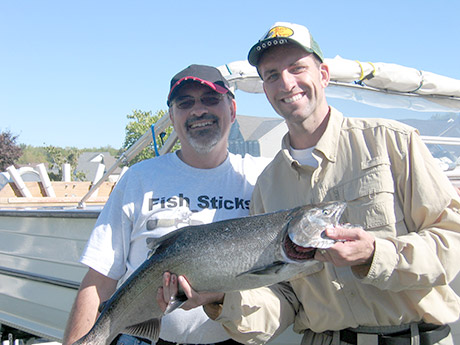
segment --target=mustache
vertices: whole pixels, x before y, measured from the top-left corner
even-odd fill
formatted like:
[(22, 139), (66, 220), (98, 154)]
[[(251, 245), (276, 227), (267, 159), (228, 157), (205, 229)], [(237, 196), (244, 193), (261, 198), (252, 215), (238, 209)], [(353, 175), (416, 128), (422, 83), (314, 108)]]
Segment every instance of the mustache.
[(209, 120), (217, 122), (219, 120), (217, 116), (213, 114), (204, 114), (200, 116), (193, 116), (190, 118), (186, 120), (185, 125), (188, 127), (192, 125), (196, 122), (202, 121), (205, 120)]

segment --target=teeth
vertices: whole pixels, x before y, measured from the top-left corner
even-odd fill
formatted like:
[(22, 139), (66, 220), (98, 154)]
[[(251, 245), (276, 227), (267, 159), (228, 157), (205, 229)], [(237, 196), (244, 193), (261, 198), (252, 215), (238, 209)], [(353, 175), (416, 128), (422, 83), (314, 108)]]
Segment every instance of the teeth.
[(191, 125), (190, 128), (194, 129), (195, 128), (203, 127), (212, 125), (214, 123), (211, 121), (207, 122), (196, 123)]
[(296, 95), (295, 95), (291, 97), (283, 99), (284, 102), (290, 104), (288, 103), (292, 103), (301, 99), (302, 98), (302, 94), (298, 94)]

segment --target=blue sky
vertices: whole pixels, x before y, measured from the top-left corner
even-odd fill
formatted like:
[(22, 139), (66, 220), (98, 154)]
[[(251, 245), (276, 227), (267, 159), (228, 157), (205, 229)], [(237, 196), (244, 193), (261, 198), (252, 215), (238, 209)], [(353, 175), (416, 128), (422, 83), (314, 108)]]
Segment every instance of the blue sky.
[[(456, 0), (382, 1), (271, 1), (213, 1), (81, 0), (77, 1), (49, 0), (0, 0), (0, 131), (8, 130), (18, 136), (18, 143), (39, 146), (45, 145), (87, 147), (109, 146), (120, 148), (125, 137), (126, 116), (136, 109), (144, 111), (166, 109), (166, 99), (170, 77), (193, 62), (218, 66), (234, 61), (246, 59), (248, 50), (275, 21), (288, 21), (307, 25), (320, 45), (326, 57), (332, 58), (337, 55), (354, 60), (395, 63), (460, 79), (460, 28), (459, 22), (460, 2)], [(276, 116), (263, 95), (250, 95), (237, 91), (238, 115)]]

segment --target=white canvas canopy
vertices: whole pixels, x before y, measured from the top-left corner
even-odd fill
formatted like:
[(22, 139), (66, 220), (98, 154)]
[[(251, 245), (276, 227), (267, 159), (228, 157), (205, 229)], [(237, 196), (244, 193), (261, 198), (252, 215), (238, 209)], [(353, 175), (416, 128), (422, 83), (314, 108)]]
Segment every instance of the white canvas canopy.
[[(325, 90), (328, 97), (348, 99), (378, 107), (389, 108), (401, 108), (425, 112), (460, 112), (460, 81), (452, 78), (395, 64), (378, 62), (374, 63), (348, 60), (338, 56), (332, 59), (324, 59), (329, 66), (331, 77), (330, 86)], [(220, 70), (230, 83), (234, 90), (240, 90), (251, 93), (263, 93), (262, 83), (255, 68), (244, 60), (230, 63), (219, 67)]]

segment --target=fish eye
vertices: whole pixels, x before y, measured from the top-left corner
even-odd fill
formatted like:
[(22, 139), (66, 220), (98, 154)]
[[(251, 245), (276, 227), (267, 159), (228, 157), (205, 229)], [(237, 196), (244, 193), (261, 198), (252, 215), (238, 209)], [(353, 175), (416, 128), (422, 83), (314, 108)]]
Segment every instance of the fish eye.
[(327, 209), (324, 209), (322, 213), (323, 213), (323, 215), (327, 216), (331, 214), (332, 213), (331, 210)]

